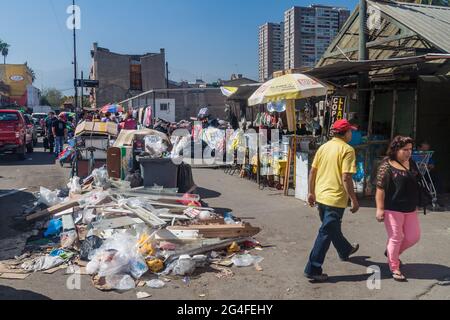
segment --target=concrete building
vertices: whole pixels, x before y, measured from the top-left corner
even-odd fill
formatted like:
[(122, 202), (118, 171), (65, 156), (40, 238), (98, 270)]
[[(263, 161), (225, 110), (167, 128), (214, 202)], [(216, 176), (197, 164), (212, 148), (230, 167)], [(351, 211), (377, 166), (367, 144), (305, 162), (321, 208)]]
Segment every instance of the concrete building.
[(309, 7), (293, 7), (285, 12), (284, 21), (284, 68), (286, 69), (314, 67), (319, 60), (350, 15), (350, 11), (345, 8), (338, 8), (320, 5), (313, 5)]
[(165, 50), (161, 48), (159, 53), (147, 53), (143, 55), (131, 55), (114, 53), (107, 49), (99, 47), (97, 43), (93, 43), (93, 50), (91, 51), (92, 63), (90, 74), (90, 79), (99, 80), (99, 88), (91, 89), (91, 103), (97, 107), (101, 107), (109, 103), (115, 103), (150, 90), (167, 88), (166, 73)]
[(259, 27), (259, 80), (263, 82), (269, 79), (275, 71), (283, 70), (284, 66), (284, 22), (279, 23), (267, 23)]
[(197, 116), (201, 108), (208, 107), (212, 117), (223, 119), (225, 118), (226, 98), (222, 93), (220, 88), (214, 88), (208, 87), (206, 88), (189, 88), (167, 89), (152, 90), (123, 101), (119, 103), (122, 107), (128, 110), (132, 110), (149, 107), (152, 107), (153, 113), (157, 117), (171, 122), (175, 122)]
[[(32, 88), (33, 78), (30, 69), (26, 64), (0, 64), (0, 81), (2, 84), (0, 90), (2, 92), (0, 97), (4, 106), (10, 104), (24, 107), (28, 106), (29, 93), (35, 94), (38, 89), (33, 87)], [(31, 99), (35, 98), (33, 95)]]

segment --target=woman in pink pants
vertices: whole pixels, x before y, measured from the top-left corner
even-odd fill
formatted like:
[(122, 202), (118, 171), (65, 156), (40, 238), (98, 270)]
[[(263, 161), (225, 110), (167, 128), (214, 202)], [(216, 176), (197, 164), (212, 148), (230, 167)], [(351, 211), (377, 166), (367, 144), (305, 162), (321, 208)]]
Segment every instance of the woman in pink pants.
[(377, 210), (376, 217), (379, 222), (384, 221), (388, 236), (387, 249), (385, 254), (388, 258), (389, 265), (393, 278), (398, 281), (406, 281), (406, 278), (400, 270), (401, 264), (399, 257), (403, 252), (417, 243), (420, 238), (420, 225), (417, 211), (419, 195), (418, 183), (419, 171), (414, 161), (411, 160), (413, 145), (413, 141), (411, 138), (398, 136), (392, 141), (389, 149), (387, 158), (383, 161), (378, 170), (376, 200)]

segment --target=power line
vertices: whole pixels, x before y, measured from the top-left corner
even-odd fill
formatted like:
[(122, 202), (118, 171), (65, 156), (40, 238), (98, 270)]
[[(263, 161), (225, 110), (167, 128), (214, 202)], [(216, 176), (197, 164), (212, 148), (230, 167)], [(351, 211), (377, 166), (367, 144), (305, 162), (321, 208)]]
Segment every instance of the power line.
[(71, 51), (72, 50), (70, 50), (65, 36), (61, 27), (60, 21), (56, 12), (55, 6), (54, 5), (53, 0), (49, 0), (50, 5), (55, 18), (55, 21), (61, 36), (62, 36), (64, 44), (65, 47), (70, 57)]

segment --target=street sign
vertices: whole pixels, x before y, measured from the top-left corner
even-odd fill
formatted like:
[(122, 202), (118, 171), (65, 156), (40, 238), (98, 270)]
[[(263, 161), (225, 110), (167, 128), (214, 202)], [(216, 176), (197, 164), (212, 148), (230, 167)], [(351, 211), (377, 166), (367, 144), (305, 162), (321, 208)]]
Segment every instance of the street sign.
[(98, 88), (99, 86), (99, 81), (97, 80), (80, 79), (76, 79), (75, 82), (75, 86), (77, 87), (94, 88)]

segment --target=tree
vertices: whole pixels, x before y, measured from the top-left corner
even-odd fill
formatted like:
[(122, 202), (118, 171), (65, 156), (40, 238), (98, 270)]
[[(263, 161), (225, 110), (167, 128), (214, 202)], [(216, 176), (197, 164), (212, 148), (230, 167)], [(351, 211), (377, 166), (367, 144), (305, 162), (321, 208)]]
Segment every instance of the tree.
[(34, 70), (30, 67), (29, 67), (27, 62), (25, 62), (25, 64), (27, 67), (30, 74), (32, 78), (32, 82), (34, 82), (36, 79), (36, 75)]
[(4, 60), (4, 64), (6, 64), (6, 57), (8, 56), (10, 45), (5, 42), (4, 43), (1, 39), (0, 42), (0, 52), (2, 56), (3, 54)]
[(43, 90), (41, 97), (41, 102), (47, 102), (47, 106), (48, 105), (52, 107), (60, 107), (63, 103), (64, 102), (63, 95), (60, 91), (54, 88), (50, 88)]

